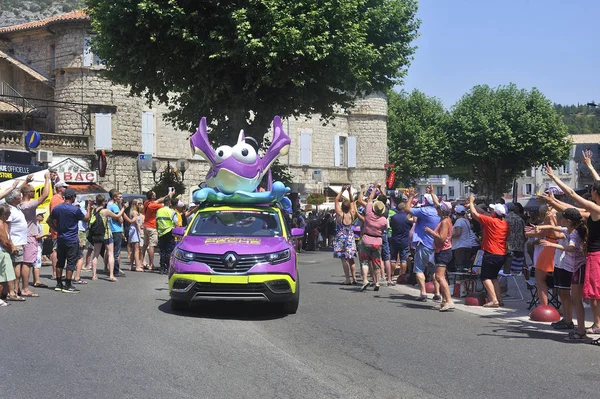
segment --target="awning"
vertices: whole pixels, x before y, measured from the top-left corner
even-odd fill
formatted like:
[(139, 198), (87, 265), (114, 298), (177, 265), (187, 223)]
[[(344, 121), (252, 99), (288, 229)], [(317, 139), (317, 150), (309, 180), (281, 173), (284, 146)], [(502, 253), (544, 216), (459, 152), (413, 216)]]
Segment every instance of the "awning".
[(0, 58), (5, 59), (10, 63), (14, 65), (18, 68), (22, 70), (26, 73), (43, 83), (49, 86), (53, 87), (53, 82), (47, 77), (43, 75), (27, 65), (13, 57), (2, 51), (0, 51)]
[(72, 189), (76, 192), (78, 196), (80, 195), (103, 194), (108, 194), (108, 191), (99, 185), (94, 183), (85, 184), (77, 183), (68, 183), (68, 188)]
[[(325, 190), (329, 189), (333, 192), (335, 196), (342, 190), (343, 185), (329, 185), (329, 186), (325, 188)], [(348, 194), (346, 190), (342, 195), (343, 198), (348, 199)], [(360, 192), (353, 188), (352, 189), (352, 193), (355, 194)]]

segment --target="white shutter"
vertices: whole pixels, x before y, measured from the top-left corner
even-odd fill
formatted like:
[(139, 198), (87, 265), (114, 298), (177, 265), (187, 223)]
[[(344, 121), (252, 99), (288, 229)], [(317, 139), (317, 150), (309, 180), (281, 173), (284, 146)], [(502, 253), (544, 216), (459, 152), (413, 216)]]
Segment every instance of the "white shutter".
[(357, 147), (357, 137), (355, 136), (350, 136), (348, 137), (347, 138), (347, 147), (348, 167), (355, 168), (357, 167), (357, 157), (356, 153)]
[(92, 65), (92, 56), (90, 42), (91, 38), (89, 36), (85, 36), (84, 38), (83, 49), (83, 65), (84, 67), (88, 67)]
[(311, 134), (307, 132), (300, 132), (300, 165), (311, 165), (311, 157), (312, 153), (311, 144)]
[(334, 166), (339, 167), (337, 166), (341, 166), (341, 162), (340, 145), (340, 136), (335, 135), (337, 136), (334, 136)]
[(147, 154), (155, 155), (155, 144), (154, 121), (154, 116), (153, 112), (148, 111), (146, 112), (142, 112), (142, 153)]
[(109, 112), (108, 114), (96, 113), (95, 116), (95, 143), (96, 149), (112, 149), (112, 128), (111, 115)]
[(522, 184), (522, 194), (525, 195), (527, 194), (526, 188), (527, 186), (526, 184)]

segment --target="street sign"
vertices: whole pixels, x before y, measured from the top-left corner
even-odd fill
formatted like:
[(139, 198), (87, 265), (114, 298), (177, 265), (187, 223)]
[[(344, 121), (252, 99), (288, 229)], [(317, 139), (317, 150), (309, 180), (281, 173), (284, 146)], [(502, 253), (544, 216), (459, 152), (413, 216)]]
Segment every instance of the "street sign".
[(34, 130), (29, 130), (25, 137), (25, 141), (28, 148), (33, 149), (37, 148), (40, 144), (41, 140), (41, 136), (38, 132)]
[(139, 154), (138, 157), (138, 169), (147, 171), (152, 170), (152, 155), (150, 154)]

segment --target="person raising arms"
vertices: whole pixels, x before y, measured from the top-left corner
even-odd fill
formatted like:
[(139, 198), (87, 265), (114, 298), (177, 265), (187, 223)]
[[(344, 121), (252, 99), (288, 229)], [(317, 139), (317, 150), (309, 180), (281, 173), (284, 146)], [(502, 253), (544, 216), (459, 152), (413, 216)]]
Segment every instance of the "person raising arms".
[[(584, 248), (586, 255), (586, 267), (583, 285), (583, 297), (589, 299), (592, 310), (594, 322), (590, 328), (586, 329), (586, 333), (600, 334), (600, 181), (595, 181), (591, 191), (592, 199), (591, 201), (585, 199), (580, 196), (553, 173), (552, 168), (546, 164), (546, 173), (563, 191), (566, 195), (586, 211), (580, 214), (583, 218), (587, 218), (586, 224), (588, 229), (588, 237), (587, 242)], [(592, 341), (593, 345), (600, 345), (600, 338)]]
[(356, 214), (349, 199), (341, 202), (343, 192), (347, 190), (350, 200), (352, 197), (350, 185), (344, 185), (336, 197), (335, 202), (335, 214), (336, 234), (333, 243), (333, 257), (341, 259), (345, 278), (343, 285), (349, 285), (356, 284), (356, 280), (352, 280), (352, 269), (355, 269), (356, 246), (354, 238), (353, 223), (356, 217)]
[(472, 217), (482, 225), (482, 240), (481, 247), (484, 252), (481, 269), (481, 273), (480, 277), (491, 301), (483, 305), (484, 307), (497, 308), (501, 305), (500, 299), (501, 292), (497, 276), (504, 264), (507, 251), (507, 240), (509, 232), (509, 228), (508, 224), (504, 219), (506, 212), (506, 207), (502, 204), (493, 204), (489, 206), (491, 210), (491, 216), (487, 216), (480, 214), (474, 204), (474, 198), (471, 194), (468, 199), (469, 207)]

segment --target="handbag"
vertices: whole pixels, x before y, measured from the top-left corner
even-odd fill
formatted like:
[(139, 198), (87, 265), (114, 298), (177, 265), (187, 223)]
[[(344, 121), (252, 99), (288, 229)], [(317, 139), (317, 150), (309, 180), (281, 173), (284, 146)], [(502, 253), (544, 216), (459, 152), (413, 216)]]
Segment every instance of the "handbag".
[(484, 251), (480, 249), (480, 250), (477, 251), (473, 265), (473, 266), (477, 266), (481, 267), (482, 265), (482, 260), (484, 252)]
[(53, 251), (53, 240), (50, 238), (46, 238), (43, 240), (42, 247), (42, 255), (45, 256), (51, 255)]

